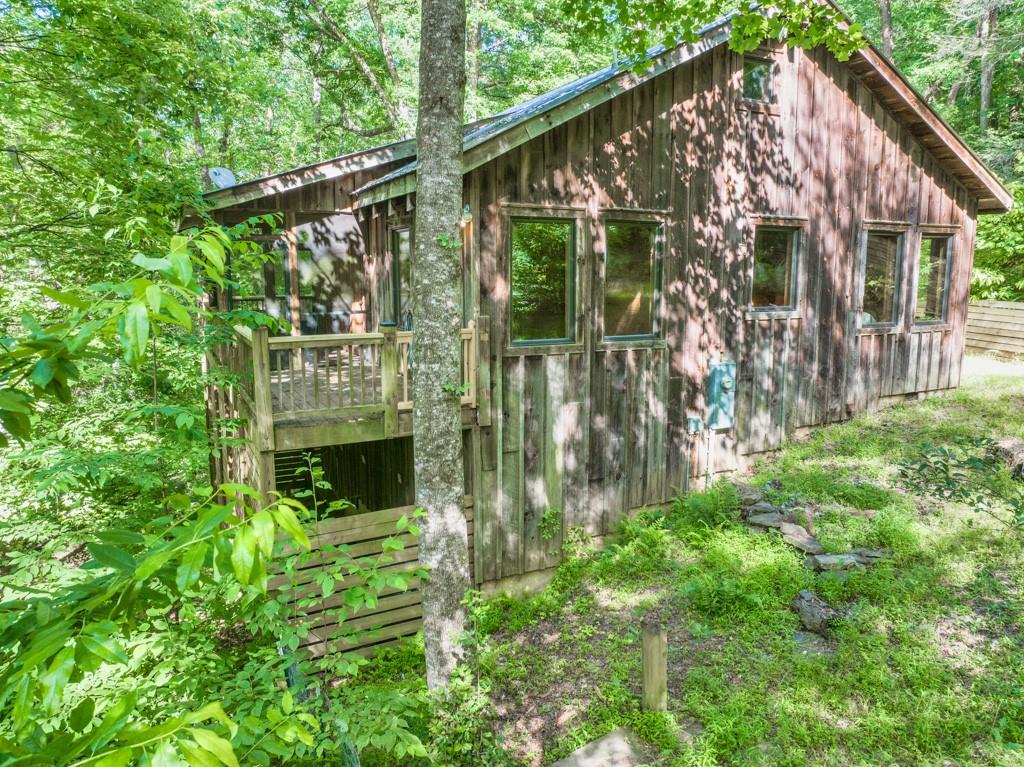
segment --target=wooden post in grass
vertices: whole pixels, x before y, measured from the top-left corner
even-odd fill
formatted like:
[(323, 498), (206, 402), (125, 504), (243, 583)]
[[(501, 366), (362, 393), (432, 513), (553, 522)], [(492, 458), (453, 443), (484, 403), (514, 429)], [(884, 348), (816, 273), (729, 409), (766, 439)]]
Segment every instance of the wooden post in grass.
[(666, 711), (668, 702), (667, 685), (667, 634), (656, 619), (644, 620), (642, 631), (642, 708), (646, 711)]

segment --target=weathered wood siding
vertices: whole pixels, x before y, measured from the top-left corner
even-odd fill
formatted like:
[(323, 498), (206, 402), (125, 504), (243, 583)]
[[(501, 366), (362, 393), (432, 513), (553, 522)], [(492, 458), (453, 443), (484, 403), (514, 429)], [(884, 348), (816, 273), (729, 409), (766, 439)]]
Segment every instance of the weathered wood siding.
[(966, 349), (975, 352), (992, 352), (1003, 355), (1024, 356), (1024, 302), (980, 301), (969, 304), (966, 327)]
[[(542, 519), (551, 508), (561, 512), (561, 531), (577, 526), (597, 535), (608, 533), (629, 509), (665, 501), (705, 470), (728, 471), (742, 464), (744, 456), (776, 448), (798, 427), (840, 420), (887, 397), (957, 385), (976, 212), (967, 193), (847, 68), (825, 52), (768, 51), (778, 65), (779, 102), (765, 109), (742, 101), (742, 57), (721, 46), (487, 162), (467, 175), (466, 196), (474, 217), (467, 229), (471, 310), (492, 317), (490, 426), (481, 428), (477, 500), (477, 559), (484, 582), (552, 565), (557, 541), (544, 538)], [(583, 236), (577, 244), (577, 343), (558, 348), (515, 348), (508, 345), (508, 218), (538, 208), (581, 219)], [(603, 342), (601, 335), (602, 215), (617, 209), (651, 211), (665, 222), (661, 341)], [(885, 226), (903, 231), (899, 322), (886, 330), (857, 330), (858, 257), (869, 226)], [(749, 311), (754, 225), (760, 221), (800, 226), (799, 303), (794, 312)], [(912, 323), (916, 256), (922, 230), (954, 236), (948, 322), (917, 327)], [(712, 434), (687, 435), (687, 416), (705, 416), (705, 381), (709, 363), (719, 358), (738, 361), (737, 425)]]
[[(776, 64), (778, 99), (767, 107), (742, 100), (742, 56), (720, 46), (592, 107), (559, 126), (539, 119), (521, 131), (533, 137), (521, 145), (506, 144), (465, 176), (465, 199), (470, 214), (464, 231), (464, 319), (490, 318), (487, 354), (489, 382), (481, 386), (476, 424), (466, 432), (466, 491), (475, 498), (476, 579), (490, 581), (547, 567), (555, 562), (559, 540), (572, 527), (600, 536), (611, 531), (628, 510), (666, 501), (696, 478), (741, 467), (751, 455), (776, 448), (797, 428), (842, 420), (887, 398), (958, 385), (978, 202), (918, 138), (922, 129), (910, 113), (893, 114), (853, 64), (840, 63), (825, 51), (760, 50)], [(559, 346), (519, 348), (509, 344), (509, 217), (540, 212), (577, 221), (575, 342)], [(659, 339), (605, 342), (602, 333), (603, 218), (617, 211), (641, 212), (664, 223)], [(799, 228), (797, 301), (793, 311), (750, 311), (754, 232), (758, 223)], [(899, 319), (890, 327), (860, 328), (861, 263), (868, 230), (900, 232)], [(415, 195), (407, 194), (359, 210), (369, 330), (380, 316), (372, 302), (390, 269), (390, 229), (415, 221)], [(951, 236), (948, 312), (942, 323), (914, 324), (917, 255), (923, 233)], [(347, 193), (367, 179), (352, 176), (336, 189), (329, 182), (239, 208), (234, 212), (287, 209), (295, 227), (349, 207)], [(688, 417), (705, 418), (706, 380), (710, 363), (734, 359), (739, 367), (735, 427), (688, 434)]]

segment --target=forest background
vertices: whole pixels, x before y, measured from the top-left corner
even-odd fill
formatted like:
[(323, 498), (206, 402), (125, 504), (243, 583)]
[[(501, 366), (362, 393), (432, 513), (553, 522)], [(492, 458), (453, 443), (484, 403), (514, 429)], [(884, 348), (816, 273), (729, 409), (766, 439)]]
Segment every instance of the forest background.
[[(226, 166), (242, 181), (409, 136), (416, 119), (418, 3), (408, 0), (273, 2), (210, 0), (0, 0), (0, 339), (22, 335), (25, 313), (44, 319), (68, 311), (58, 295), (84, 285), (121, 285), (139, 270), (138, 254), (145, 244), (171, 241), (181, 211), (210, 189), (209, 167)], [(195, 331), (177, 328), (151, 335), (145, 366), (82, 359), (73, 389), (31, 416), (32, 441), (0, 448), (0, 583), (5, 599), (35, 589), (73, 585), (90, 554), (83, 544), (104, 527), (145, 530), (166, 508), (162, 499), (203, 486), (211, 442), (204, 423), (199, 359), (205, 340)], [(1024, 301), (1024, 0), (849, 0), (842, 7), (1014, 192), (1018, 205), (1009, 215), (981, 219), (972, 289), (974, 297)], [(241, 742), (247, 755), (277, 741), (280, 750), (335, 749), (347, 739), (297, 734), (316, 729), (295, 719), (274, 683), (274, 653), (287, 636), (263, 637), (264, 654), (251, 652), (251, 637), (232, 630), (259, 617), (259, 599), (231, 602), (222, 583), (192, 595), (190, 612), (149, 615), (135, 644), (97, 649), (131, 661), (90, 697), (110, 700), (129, 688), (139, 697), (141, 717), (155, 723), (180, 714), (184, 700), (222, 700), (242, 711), (256, 707)], [(611, 62), (634, 41), (579, 31), (560, 0), (471, 0), (468, 10), (466, 121), (483, 118)], [(403, 731), (422, 701), (374, 702), (386, 714), (357, 737), (379, 739)], [(286, 725), (269, 724), (262, 690)], [(69, 713), (56, 705), (49, 721), (61, 723)], [(386, 751), (414, 741), (376, 743)], [(351, 700), (339, 703), (355, 711), (368, 703)]]

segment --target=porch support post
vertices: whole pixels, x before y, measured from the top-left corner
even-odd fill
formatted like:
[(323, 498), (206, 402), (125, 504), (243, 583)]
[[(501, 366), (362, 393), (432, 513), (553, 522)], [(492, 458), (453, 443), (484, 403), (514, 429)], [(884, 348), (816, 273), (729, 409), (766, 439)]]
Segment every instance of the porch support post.
[(383, 340), (381, 354), (381, 388), (383, 409), (384, 438), (389, 438), (397, 434), (398, 424), (398, 355), (396, 331), (395, 323), (381, 323), (381, 329)]

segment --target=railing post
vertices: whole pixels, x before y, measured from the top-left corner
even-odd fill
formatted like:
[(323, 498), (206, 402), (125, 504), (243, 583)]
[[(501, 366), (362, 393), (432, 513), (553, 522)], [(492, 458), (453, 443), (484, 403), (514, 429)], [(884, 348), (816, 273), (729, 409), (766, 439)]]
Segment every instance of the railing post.
[(667, 711), (667, 634), (657, 621), (653, 619), (644, 621), (642, 629), (642, 708), (646, 711)]
[(383, 410), (383, 422), (385, 439), (397, 433), (398, 423), (398, 353), (396, 331), (396, 326), (392, 323), (381, 323), (381, 331), (383, 335), (383, 340), (381, 352), (381, 387)]
[(486, 316), (478, 316), (476, 321), (477, 347), (475, 362), (475, 370), (471, 371), (475, 377), (476, 385), (476, 392), (477, 422), (479, 426), (486, 427), (491, 425), (491, 390), (490, 347), (490, 319)]
[(274, 451), (273, 409), (270, 386), (269, 334), (266, 326), (253, 329), (251, 338), (252, 348), (253, 399), (255, 428), (253, 441), (260, 451)]

